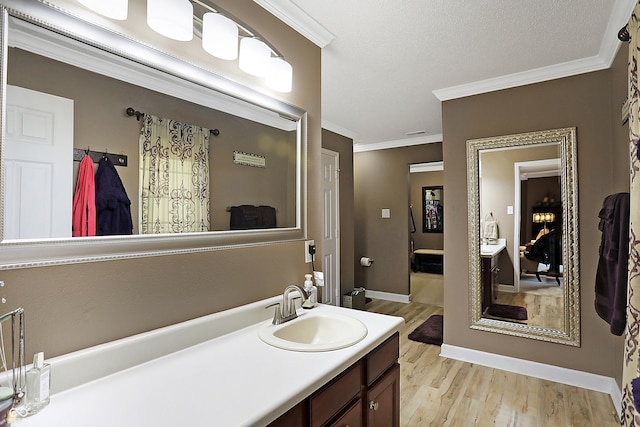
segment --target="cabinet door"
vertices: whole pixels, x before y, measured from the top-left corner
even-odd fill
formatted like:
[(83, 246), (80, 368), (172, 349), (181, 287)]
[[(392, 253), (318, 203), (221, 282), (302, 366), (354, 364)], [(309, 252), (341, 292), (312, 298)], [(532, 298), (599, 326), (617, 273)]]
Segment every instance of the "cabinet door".
[(360, 398), (339, 418), (327, 427), (363, 427), (362, 410), (362, 402)]
[(395, 427), (399, 426), (400, 418), (400, 367), (397, 363), (367, 391), (367, 427)]

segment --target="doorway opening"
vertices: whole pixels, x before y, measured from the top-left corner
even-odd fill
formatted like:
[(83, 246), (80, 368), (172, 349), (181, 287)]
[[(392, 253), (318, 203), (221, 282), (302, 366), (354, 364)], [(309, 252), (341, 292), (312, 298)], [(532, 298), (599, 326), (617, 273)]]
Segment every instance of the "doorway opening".
[(409, 291), (411, 301), (444, 307), (444, 244), (442, 222), (442, 216), (444, 205), (443, 171), (444, 166), (442, 161), (409, 165), (410, 208), (409, 229), (409, 260), (411, 264), (409, 283)]

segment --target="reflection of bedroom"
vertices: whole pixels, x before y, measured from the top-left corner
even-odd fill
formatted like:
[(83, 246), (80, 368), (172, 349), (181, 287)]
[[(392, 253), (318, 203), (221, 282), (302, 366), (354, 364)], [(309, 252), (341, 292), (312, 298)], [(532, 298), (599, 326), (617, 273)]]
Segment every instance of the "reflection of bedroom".
[(533, 178), (521, 181), (521, 206), (520, 233), (520, 282), (530, 287), (543, 286), (542, 277), (553, 278), (559, 286), (562, 269), (561, 237), (560, 233), (562, 222), (562, 208), (559, 198), (561, 193), (559, 176)]
[(519, 261), (520, 265), (519, 292), (507, 292), (503, 290), (497, 292), (497, 303), (525, 307), (528, 313), (527, 325), (562, 328), (562, 294), (563, 290), (562, 271), (562, 255), (560, 234), (562, 223), (562, 207), (560, 202), (561, 186), (559, 176), (531, 178), (521, 181), (520, 202), (520, 210), (521, 214), (519, 240), (520, 246)]
[[(485, 285), (484, 293), (490, 295), (491, 299), (483, 300), (488, 309), (483, 316), (535, 326), (563, 328), (562, 322), (564, 282), (562, 276), (562, 257), (561, 238), (562, 222), (560, 162), (557, 145), (543, 145), (534, 147), (512, 148), (508, 150), (483, 150), (481, 155), (482, 167), (480, 178), (480, 229), (490, 212), (497, 224), (498, 237), (505, 242), (505, 248), (492, 258), (492, 264), (483, 268), (489, 270), (493, 273), (482, 280)], [(494, 310), (495, 306), (506, 306), (522, 311), (523, 315), (499, 314), (501, 310)]]

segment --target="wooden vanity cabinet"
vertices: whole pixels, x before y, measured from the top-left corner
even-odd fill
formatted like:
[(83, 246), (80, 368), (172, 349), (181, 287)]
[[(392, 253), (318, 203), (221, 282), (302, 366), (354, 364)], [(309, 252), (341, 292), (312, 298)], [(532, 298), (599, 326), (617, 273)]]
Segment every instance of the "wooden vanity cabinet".
[(319, 427), (399, 427), (400, 391), (399, 334), (396, 333), (342, 373), (272, 423), (270, 427), (298, 426)]
[(500, 270), (498, 266), (498, 254), (493, 256), (481, 256), (482, 270), (483, 293), (482, 300), (482, 309), (483, 313), (492, 305), (494, 304), (497, 298), (497, 277)]

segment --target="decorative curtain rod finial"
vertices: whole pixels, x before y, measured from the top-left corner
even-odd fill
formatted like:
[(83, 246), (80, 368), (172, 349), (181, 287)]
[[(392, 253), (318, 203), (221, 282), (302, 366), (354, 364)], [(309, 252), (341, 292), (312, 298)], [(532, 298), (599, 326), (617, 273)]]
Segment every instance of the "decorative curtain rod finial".
[(629, 34), (627, 25), (626, 25), (620, 29), (618, 33), (618, 39), (623, 42), (627, 42), (630, 41), (630, 34)]
[(131, 107), (128, 107), (125, 111), (128, 117), (129, 116), (133, 116), (135, 115), (137, 120), (140, 121), (141, 117), (145, 114), (139, 111), (138, 111)]

